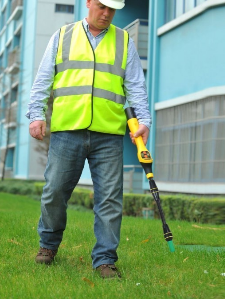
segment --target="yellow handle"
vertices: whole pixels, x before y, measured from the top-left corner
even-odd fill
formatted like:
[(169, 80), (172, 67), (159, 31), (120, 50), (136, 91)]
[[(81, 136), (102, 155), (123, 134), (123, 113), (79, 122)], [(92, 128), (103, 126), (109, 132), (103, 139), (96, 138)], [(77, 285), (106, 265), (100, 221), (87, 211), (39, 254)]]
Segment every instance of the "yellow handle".
[[(153, 160), (150, 153), (147, 149), (145, 145), (141, 136), (137, 137), (135, 137), (135, 141), (137, 148), (137, 156), (139, 161), (143, 167), (146, 173), (146, 176), (148, 179), (154, 176), (151, 170), (151, 166), (149, 169), (148, 165), (151, 164), (152, 164)], [(139, 126), (138, 122), (136, 118), (130, 118), (127, 122), (131, 133), (133, 134), (138, 130)]]
[[(135, 137), (135, 140), (137, 148), (137, 154), (139, 162), (146, 163), (152, 163), (153, 161), (152, 157), (151, 157), (150, 153), (147, 149), (145, 145), (141, 136), (137, 137)], [(133, 134), (138, 130), (139, 126), (138, 122), (136, 118), (132, 118), (127, 121), (128, 123), (129, 128), (132, 134)]]

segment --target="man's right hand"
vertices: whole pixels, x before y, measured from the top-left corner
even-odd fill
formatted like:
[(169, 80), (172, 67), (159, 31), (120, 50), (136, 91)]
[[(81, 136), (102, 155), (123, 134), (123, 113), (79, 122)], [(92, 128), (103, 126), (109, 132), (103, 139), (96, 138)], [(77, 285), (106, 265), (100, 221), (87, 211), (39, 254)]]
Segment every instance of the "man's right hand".
[(44, 121), (39, 120), (35, 121), (31, 123), (30, 122), (29, 129), (30, 135), (34, 138), (38, 140), (43, 140), (44, 135), (45, 137), (46, 129), (46, 122)]
[(139, 127), (137, 131), (133, 134), (131, 132), (129, 133), (130, 135), (131, 140), (133, 144), (136, 144), (135, 139), (137, 137), (141, 136), (145, 145), (146, 145), (148, 139), (149, 133), (149, 128), (146, 126), (142, 124), (139, 124)]

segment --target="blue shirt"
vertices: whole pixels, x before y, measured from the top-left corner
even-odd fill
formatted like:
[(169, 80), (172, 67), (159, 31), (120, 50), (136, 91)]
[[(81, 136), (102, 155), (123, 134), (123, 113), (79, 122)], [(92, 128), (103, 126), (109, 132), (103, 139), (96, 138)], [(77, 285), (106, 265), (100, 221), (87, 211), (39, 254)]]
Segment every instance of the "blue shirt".
[[(47, 108), (47, 102), (50, 96), (55, 74), (55, 60), (57, 53), (60, 29), (54, 33), (50, 40), (47, 47), (41, 62), (35, 79), (30, 94), (30, 101), (28, 105), (28, 110), (26, 114), (27, 118), (29, 118), (31, 122), (38, 120), (46, 120), (45, 115)], [(128, 105), (134, 108), (139, 124), (143, 124), (150, 128), (151, 122), (151, 116), (149, 110), (148, 100), (145, 79), (139, 56), (135, 47), (133, 40), (129, 37), (127, 63), (125, 71), (124, 84), (124, 89)], [(89, 30), (89, 26), (85, 18), (83, 20), (83, 24), (94, 50), (107, 32), (108, 28), (103, 31), (95, 37), (91, 33)]]

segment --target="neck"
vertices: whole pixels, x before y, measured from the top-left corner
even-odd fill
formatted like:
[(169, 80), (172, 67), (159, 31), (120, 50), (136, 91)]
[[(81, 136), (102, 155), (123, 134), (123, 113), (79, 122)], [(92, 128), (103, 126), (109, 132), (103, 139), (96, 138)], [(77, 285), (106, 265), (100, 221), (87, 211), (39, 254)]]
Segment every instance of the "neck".
[(88, 20), (88, 18), (86, 18), (86, 20), (89, 26), (89, 31), (93, 34), (91, 35), (96, 36), (104, 30), (105, 30), (105, 28), (101, 29), (97, 28), (91, 24)]

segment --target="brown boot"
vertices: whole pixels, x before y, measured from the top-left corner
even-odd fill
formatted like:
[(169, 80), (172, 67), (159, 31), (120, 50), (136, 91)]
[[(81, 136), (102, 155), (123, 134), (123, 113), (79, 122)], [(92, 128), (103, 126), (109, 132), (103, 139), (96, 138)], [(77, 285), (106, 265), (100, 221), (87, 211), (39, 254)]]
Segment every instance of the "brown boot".
[(100, 266), (95, 269), (101, 274), (99, 275), (103, 278), (121, 278), (121, 274), (115, 266), (116, 265), (110, 264), (104, 264)]
[(53, 250), (45, 248), (40, 247), (40, 248), (35, 260), (37, 263), (41, 263), (50, 264), (54, 261), (54, 257), (56, 256), (57, 252), (57, 250)]

